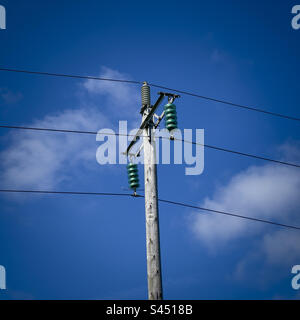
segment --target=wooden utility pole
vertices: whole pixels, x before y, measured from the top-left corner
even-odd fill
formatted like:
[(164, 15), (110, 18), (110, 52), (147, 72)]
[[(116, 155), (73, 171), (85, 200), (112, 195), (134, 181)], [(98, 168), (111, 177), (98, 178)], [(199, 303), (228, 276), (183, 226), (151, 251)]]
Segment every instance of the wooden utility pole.
[[(154, 132), (154, 125), (151, 119), (143, 130), (144, 164), (145, 196), (145, 209), (146, 231), (147, 264), (148, 292), (148, 300), (162, 300), (162, 295), (161, 264), (160, 253), (159, 219), (158, 208), (157, 174), (156, 161), (156, 146)], [(142, 109), (143, 120), (144, 122), (151, 110), (150, 92), (150, 88), (145, 82), (142, 88)]]
[[(142, 95), (142, 107), (140, 112), (142, 116), (142, 122), (140, 127), (124, 153), (126, 155), (130, 157), (139, 157), (142, 146), (144, 149), (144, 156), (145, 202), (146, 238), (147, 260), (148, 300), (163, 300), (162, 287), (160, 248), (159, 225), (158, 202), (156, 156), (155, 130), (162, 119), (166, 116), (167, 127), (169, 131), (177, 127), (176, 111), (173, 102), (180, 95), (164, 92), (158, 92), (159, 96), (155, 104), (151, 106), (150, 87), (145, 81), (141, 89)], [(132, 165), (128, 172), (130, 183), (130, 188), (134, 190), (134, 195), (137, 196), (136, 191), (138, 184), (137, 170)], [(167, 97), (169, 102), (165, 107), (163, 113), (159, 116), (154, 113), (164, 98)], [(139, 150), (135, 154), (129, 152), (143, 134), (143, 143)]]

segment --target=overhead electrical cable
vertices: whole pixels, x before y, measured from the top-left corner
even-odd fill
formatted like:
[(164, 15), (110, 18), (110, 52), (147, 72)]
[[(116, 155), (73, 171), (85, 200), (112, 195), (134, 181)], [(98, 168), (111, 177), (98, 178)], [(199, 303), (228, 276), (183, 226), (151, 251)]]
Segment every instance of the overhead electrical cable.
[[(157, 84), (152, 83), (148, 83), (149, 86), (162, 89), (168, 90), (198, 98), (226, 105), (233, 107), (240, 108), (247, 110), (266, 114), (268, 115), (282, 118), (295, 121), (300, 121), (299, 117), (287, 115), (270, 111), (256, 107), (248, 106), (249, 105), (240, 104), (230, 101), (198, 94), (183, 90), (171, 88)], [(1, 71), (30, 74), (35, 75), (49, 76), (56, 77), (62, 77), (80, 79), (95, 80), (100, 81), (104, 81), (117, 82), (133, 84), (142, 84), (142, 81), (129, 80), (123, 79), (117, 79), (101, 77), (79, 75), (73, 74), (55, 73), (45, 72), (26, 70), (21, 69), (5, 68), (0, 68), (0, 72)]]
[[(161, 202), (188, 208), (220, 214), (225, 216), (229, 216), (242, 219), (268, 224), (291, 229), (300, 230), (300, 227), (276, 222), (248, 216), (243, 215), (224, 211), (217, 210), (209, 208), (202, 207), (186, 203), (169, 200), (159, 198), (158, 201)], [(75, 195), (106, 196), (121, 196), (137, 198), (144, 198), (144, 195), (125, 193), (119, 193), (97, 192), (90, 192), (68, 191), (59, 191), (37, 190), (29, 190), (7, 189), (0, 189), (0, 192), (5, 193), (21, 193), (44, 194), (49, 194), (58, 195), (56, 194), (65, 195)]]
[[(300, 164), (291, 163), (291, 162), (282, 161), (274, 159), (248, 153), (238, 151), (211, 145), (205, 144), (201, 144), (196, 142), (183, 139), (174, 138), (174, 140), (202, 146), (206, 148), (213, 149), (219, 151), (235, 154), (237, 155), (249, 157), (257, 159), (271, 162), (283, 165), (295, 167), (300, 169)], [(34, 127), (20, 126), (4, 125), (0, 125), (0, 128), (12, 129), (27, 130), (38, 131), (55, 132), (66, 133), (85, 134), (96, 135), (100, 133), (94, 131), (74, 130), (66, 129), (44, 128)], [(105, 135), (126, 136), (130, 137), (130, 136), (134, 137), (134, 135), (129, 134), (102, 132), (99, 134)], [(160, 136), (163, 139), (171, 139), (168, 137)]]

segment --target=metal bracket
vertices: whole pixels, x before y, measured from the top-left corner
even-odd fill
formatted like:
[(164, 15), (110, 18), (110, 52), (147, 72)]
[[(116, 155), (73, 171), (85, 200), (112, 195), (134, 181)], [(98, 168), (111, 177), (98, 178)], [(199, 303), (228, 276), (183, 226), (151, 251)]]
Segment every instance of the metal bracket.
[(129, 151), (138, 140), (143, 131), (148, 125), (148, 124), (152, 119), (153, 116), (155, 112), (162, 100), (163, 100), (164, 96), (162, 93), (158, 93), (161, 95), (159, 97), (153, 106), (151, 107), (150, 111), (142, 123), (138, 131), (135, 135), (133, 139), (129, 145), (125, 153), (124, 154), (128, 155)]
[[(149, 122), (152, 121), (155, 116), (159, 120), (154, 124), (154, 128), (156, 128), (163, 118), (165, 113), (164, 112), (159, 116), (155, 115), (155, 112), (158, 107), (162, 101), (164, 97), (168, 97), (168, 101), (169, 103), (173, 103), (175, 99), (180, 97), (180, 95), (171, 93), (163, 92), (158, 92), (159, 96), (159, 97), (155, 103), (151, 108), (149, 112), (144, 120), (141, 125), (139, 129), (132, 140), (127, 148), (126, 152), (122, 153), (128, 156), (131, 149), (135, 143), (139, 140), (142, 133), (145, 128), (148, 127)], [(141, 109), (141, 113), (143, 114), (147, 108), (147, 106), (143, 106)], [(140, 149), (136, 154), (138, 157), (142, 148), (141, 146)]]
[[(159, 92), (159, 94), (163, 94), (163, 95), (168, 97), (168, 103), (173, 103), (176, 98), (180, 98), (180, 95), (169, 93), (163, 92)], [(154, 127), (155, 129), (157, 128), (159, 124), (162, 120), (165, 114), (165, 112), (164, 110), (160, 116), (155, 115), (157, 119), (158, 119), (156, 123), (154, 123)]]
[(173, 103), (176, 98), (180, 98), (180, 95), (166, 92), (159, 92), (159, 94), (163, 94), (164, 96), (168, 97), (168, 101), (169, 103)]
[(135, 157), (140, 157), (140, 154), (143, 148), (143, 144), (141, 144), (140, 148), (138, 150), (135, 154)]
[(157, 128), (159, 124), (162, 120), (165, 114), (165, 111), (163, 111), (161, 115), (156, 118), (158, 119), (154, 124), (154, 128), (156, 129)]

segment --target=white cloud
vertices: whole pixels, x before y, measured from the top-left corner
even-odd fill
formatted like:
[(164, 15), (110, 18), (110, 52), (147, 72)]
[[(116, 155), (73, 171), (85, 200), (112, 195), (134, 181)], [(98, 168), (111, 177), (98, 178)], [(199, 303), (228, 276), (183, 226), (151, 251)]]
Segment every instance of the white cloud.
[[(84, 88), (92, 95), (103, 95), (107, 97), (108, 103), (108, 109), (111, 114), (117, 114), (119, 118), (122, 116), (135, 116), (139, 115), (138, 111), (140, 106), (139, 90), (137, 86), (130, 84), (120, 82), (104, 81), (100, 81), (89, 79), (83, 83)], [(130, 80), (130, 77), (115, 70), (106, 67), (102, 67), (99, 76), (103, 78), (120, 79)]]
[(300, 255), (299, 244), (300, 238), (299, 231), (295, 231), (293, 232), (285, 230), (279, 230), (270, 234), (266, 234), (263, 239), (262, 250), (267, 262), (270, 264), (280, 265), (283, 264), (287, 266), (290, 266), (295, 264), (299, 264), (300, 259)]
[[(52, 188), (69, 177), (72, 168), (80, 164), (86, 163), (89, 161), (95, 161), (95, 154), (96, 150), (95, 137), (91, 135), (56, 133), (29, 131), (18, 131), (10, 134), (8, 139), (10, 146), (0, 154), (1, 166), (1, 170), (0, 175), (3, 186), (10, 188)], [(100, 113), (92, 109), (87, 110), (79, 109), (69, 109), (54, 115), (48, 115), (44, 119), (35, 121), (28, 126), (47, 128), (96, 131), (102, 126), (108, 123), (108, 120)]]
[[(206, 198), (200, 205), (208, 208), (236, 213), (242, 215), (269, 220), (282, 223), (300, 226), (300, 173), (299, 169), (275, 164), (268, 164), (261, 166), (254, 166), (236, 175), (225, 185), (219, 188), (212, 197)], [(193, 212), (191, 218), (191, 227), (195, 235), (211, 249), (223, 248), (232, 241), (239, 241), (246, 238), (251, 239), (253, 252), (245, 253), (246, 259), (240, 262), (239, 268), (253, 260), (253, 256), (259, 256), (261, 260), (268, 264), (286, 265), (300, 258), (299, 244), (300, 238), (300, 232), (267, 225), (261, 223), (212, 213), (204, 215), (198, 212)], [(280, 148), (285, 153), (284, 158), (299, 159), (299, 149), (296, 142), (294, 147), (288, 144)]]
[[(83, 134), (57, 133), (34, 131), (13, 131), (6, 136), (9, 145), (0, 153), (0, 173), (1, 185), (6, 188), (45, 188), (49, 189), (53, 188), (62, 182), (71, 179), (75, 168), (80, 166), (92, 167), (96, 162), (96, 152), (99, 145), (96, 141), (96, 136)], [(132, 88), (128, 84), (89, 80), (82, 83), (80, 89), (85, 99), (81, 103), (82, 107), (75, 109), (65, 109), (53, 115), (47, 115), (43, 118), (23, 125), (33, 127), (79, 130), (88, 131), (97, 131), (104, 128), (110, 128), (118, 126), (118, 121), (111, 122), (112, 114), (118, 114), (118, 119), (133, 106), (137, 111), (137, 88)], [(128, 77), (117, 71), (102, 67), (101, 77), (124, 79)], [(94, 103), (90, 97), (90, 93), (97, 94), (101, 98), (97, 103), (97, 107), (91, 107)], [(105, 96), (108, 101), (103, 101)]]
[(23, 95), (21, 93), (17, 92), (13, 92), (9, 90), (6, 88), (0, 88), (0, 96), (4, 103), (7, 104), (14, 104), (20, 101), (23, 97)]
[[(296, 169), (288, 168), (277, 165), (266, 165), (261, 167), (252, 167), (245, 171), (234, 176), (226, 186), (220, 188), (212, 198), (206, 198), (201, 206), (218, 210), (231, 212), (252, 217), (280, 221), (284, 223), (290, 221), (299, 207), (300, 201), (299, 197), (300, 191), (300, 172)], [(210, 243), (222, 242), (246, 236), (261, 229), (261, 225), (257, 223), (216, 214), (200, 215), (199, 213), (194, 215), (194, 230), (197, 236)]]

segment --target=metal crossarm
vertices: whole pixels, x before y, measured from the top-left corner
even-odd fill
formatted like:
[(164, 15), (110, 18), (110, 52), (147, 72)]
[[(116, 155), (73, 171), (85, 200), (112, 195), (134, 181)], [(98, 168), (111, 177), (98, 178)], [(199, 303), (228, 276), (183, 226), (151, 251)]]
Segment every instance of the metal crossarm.
[(135, 143), (139, 140), (140, 136), (145, 128), (146, 128), (150, 120), (152, 120), (152, 118), (156, 110), (162, 101), (165, 95), (164, 93), (160, 92), (159, 94), (160, 96), (150, 110), (150, 112), (142, 123), (139, 129), (135, 135), (133, 139), (130, 143), (125, 153), (124, 154), (128, 155), (129, 153), (129, 152)]

